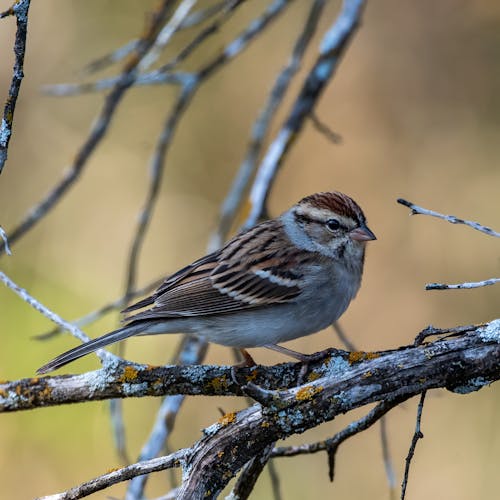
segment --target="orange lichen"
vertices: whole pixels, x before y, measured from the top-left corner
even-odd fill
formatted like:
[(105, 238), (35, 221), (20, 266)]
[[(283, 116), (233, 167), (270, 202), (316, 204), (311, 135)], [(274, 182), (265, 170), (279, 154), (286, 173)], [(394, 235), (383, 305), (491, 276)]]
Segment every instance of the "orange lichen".
[(308, 376), (308, 381), (312, 382), (320, 378), (320, 376), (319, 374), (315, 372), (311, 372)]
[(267, 421), (263, 421), (261, 424), (261, 427), (266, 428), (270, 427), (271, 424)]
[(43, 398), (48, 398), (50, 397), (52, 392), (52, 388), (47, 385), (45, 388), (40, 391), (40, 396)]
[(223, 426), (228, 425), (236, 421), (236, 413), (234, 412), (229, 412), (231, 413), (227, 413), (220, 418), (219, 418), (218, 422)]
[(245, 377), (247, 382), (252, 382), (256, 379), (257, 375), (257, 370), (252, 370), (251, 374)]
[(224, 451), (219, 451), (217, 454), (218, 458), (222, 458), (224, 454)]
[(107, 470), (108, 475), (110, 473), (112, 473), (118, 471), (122, 468), (118, 467), (113, 467), (115, 468), (111, 468)]
[(323, 387), (321, 386), (306, 386), (298, 390), (296, 395), (296, 399), (300, 401), (302, 401), (310, 399), (316, 394), (323, 391)]
[(216, 377), (211, 380), (208, 384), (210, 386), (217, 392), (221, 392), (228, 389), (228, 381), (225, 375), (221, 377)]
[(355, 352), (350, 352), (349, 355), (348, 360), (351, 365), (358, 362), (365, 360), (371, 360), (380, 357), (380, 353), (371, 352), (357, 351), (353, 351)]
[(131, 366), (125, 366), (123, 373), (119, 378), (118, 381), (121, 382), (132, 382), (136, 380), (137, 379), (138, 371), (137, 369)]
[(362, 376), (364, 378), (368, 378), (372, 376), (374, 374), (370, 371), (365, 372)]

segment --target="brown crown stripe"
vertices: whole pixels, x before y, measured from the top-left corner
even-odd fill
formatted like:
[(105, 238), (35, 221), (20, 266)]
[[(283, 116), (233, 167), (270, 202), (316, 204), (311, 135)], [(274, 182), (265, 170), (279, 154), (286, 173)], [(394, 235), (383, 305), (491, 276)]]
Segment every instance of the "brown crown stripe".
[(321, 192), (305, 197), (298, 204), (308, 204), (315, 207), (326, 209), (341, 215), (351, 217), (361, 222), (365, 222), (365, 217), (360, 207), (348, 196), (339, 192)]

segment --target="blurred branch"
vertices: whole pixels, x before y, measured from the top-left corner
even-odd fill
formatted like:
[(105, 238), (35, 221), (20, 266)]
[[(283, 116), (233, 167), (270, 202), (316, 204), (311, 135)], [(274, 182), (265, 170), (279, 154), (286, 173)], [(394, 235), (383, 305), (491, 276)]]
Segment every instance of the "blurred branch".
[(154, 64), (174, 34), (180, 27), (182, 23), (187, 17), (190, 11), (194, 6), (198, 0), (182, 0), (168, 22), (160, 31), (156, 37), (154, 42), (148, 51), (148, 53), (143, 57), (138, 65), (138, 70), (143, 71)]
[(359, 24), (365, 3), (363, 0), (344, 0), (341, 12), (332, 26), (324, 35), (316, 62), (307, 76), (290, 113), (268, 149), (261, 163), (250, 195), (251, 211), (245, 227), (251, 227), (265, 212), (265, 207), (270, 190), (270, 185), (291, 146), (296, 139), (306, 120), (310, 115), (323, 91), (337, 68), (341, 57)]
[[(21, 223), (9, 233), (10, 245), (14, 244), (48, 213), (62, 198), (78, 179), (86, 165), (89, 158), (106, 133), (116, 110), (125, 93), (133, 83), (136, 77), (137, 66), (153, 44), (160, 28), (164, 21), (169, 8), (170, 0), (163, 0), (151, 18), (151, 21), (144, 35), (126, 64), (120, 77), (110, 93), (106, 98), (103, 106), (91, 129), (90, 133), (78, 152), (73, 163), (64, 175), (62, 180), (52, 188), (48, 195), (32, 208)], [(5, 251), (5, 246), (0, 243), (0, 254)]]
[[(149, 436), (142, 448), (137, 461), (148, 460), (160, 455), (167, 444), (168, 439), (173, 431), (176, 419), (185, 398), (184, 395), (179, 394), (168, 396), (163, 399), (154, 424)], [(174, 362), (182, 366), (188, 366), (198, 364), (204, 359), (208, 345), (206, 342), (196, 340), (192, 337), (185, 336), (181, 344), (179, 351), (174, 357)], [(127, 490), (127, 499), (142, 499), (145, 486), (149, 476), (142, 475), (130, 481)]]
[(15, 58), (11, 82), (6, 102), (4, 107), (3, 118), (0, 125), (0, 175), (7, 159), (9, 142), (12, 135), (12, 129), (15, 109), (21, 85), (24, 75), (23, 69), (26, 46), (28, 15), (30, 4), (30, 0), (19, 0), (12, 5), (8, 10), (0, 13), (0, 19), (10, 16), (15, 16), (16, 20), (17, 28), (15, 36), (13, 49)]
[(474, 229), (482, 232), (491, 236), (500, 237), (500, 233), (499, 233), (488, 227), (484, 226), (479, 223), (462, 219), (452, 215), (444, 215), (438, 212), (426, 209), (401, 198), (398, 198), (397, 202), (411, 209), (411, 215), (415, 215), (419, 214), (426, 215), (442, 219), (447, 221), (453, 224), (461, 224), (466, 225)]
[(324, 6), (324, 0), (316, 0), (312, 5), (307, 19), (296, 41), (287, 65), (280, 72), (270, 92), (266, 103), (261, 111), (252, 128), (250, 140), (246, 155), (240, 166), (232, 185), (222, 204), (219, 215), (219, 221), (217, 229), (211, 236), (210, 248), (214, 249), (220, 247), (226, 238), (229, 232), (246, 193), (251, 179), (257, 166), (257, 162), (261, 153), (271, 122), (288, 89), (292, 79), (299, 69), (306, 50), (316, 30), (320, 16)]
[[(312, 364), (308, 383), (296, 387), (300, 373), (301, 363), (264, 367), (260, 366), (238, 370), (238, 377), (249, 381), (243, 388), (232, 379), (230, 367), (200, 366), (155, 367), (131, 364), (117, 365), (113, 371), (103, 369), (81, 375), (38, 378), (0, 384), (0, 403), (3, 411), (12, 411), (50, 405), (115, 397), (128, 397), (173, 393), (215, 395), (239, 395), (251, 387), (272, 395), (267, 405), (256, 404), (237, 413), (227, 413), (214, 424), (204, 430), (202, 438), (191, 446), (164, 459), (154, 459), (158, 470), (180, 465), (183, 469), (183, 482), (177, 493), (177, 499), (203, 498), (209, 490), (208, 498), (215, 498), (231, 478), (252, 459), (263, 454), (269, 444), (332, 420), (339, 415), (375, 402), (381, 403), (363, 419), (342, 431), (333, 443), (334, 446), (372, 421), (391, 405), (430, 389), (443, 388), (462, 394), (478, 390), (500, 378), (500, 318), (484, 326), (477, 326), (457, 338), (442, 340), (416, 347), (410, 346), (374, 353), (353, 353), (334, 351), (324, 360)], [(114, 483), (145, 473), (146, 462), (124, 468), (90, 481), (80, 493), (63, 494), (57, 498), (80, 498)]]
[(5, 249), (6, 254), (8, 255), (12, 255), (8, 242), (8, 238), (7, 235), (1, 226), (0, 227), (0, 237), (3, 242)]
[[(0, 270), (0, 281), (4, 283), (9, 288), (15, 292), (20, 298), (51, 321), (57, 324), (58, 327), (68, 331), (75, 337), (83, 342), (89, 341), (89, 337), (81, 330), (76, 326), (62, 319), (59, 315), (52, 311), (32, 296), (24, 289), (19, 286), (4, 273)], [(116, 362), (119, 358), (102, 349), (98, 349), (96, 353), (102, 361)]]
[(493, 278), (482, 281), (476, 282), (468, 282), (456, 284), (452, 284), (432, 283), (426, 285), (425, 288), (427, 290), (433, 290), (456, 289), (469, 289), (482, 287), (486, 286), (493, 285), (500, 282), (500, 278)]
[(88, 341), (89, 337), (76, 326), (62, 319), (59, 315), (52, 311), (32, 296), (24, 289), (19, 286), (4, 273), (0, 270), (0, 281), (4, 283), (9, 288), (15, 292), (20, 298), (51, 321), (59, 326), (58, 327), (68, 331), (75, 337), (83, 342)]
[(114, 470), (71, 489), (63, 493), (51, 495), (39, 498), (38, 500), (72, 500), (79, 499), (106, 488), (114, 484), (125, 481), (138, 476), (171, 468), (178, 468), (184, 463), (187, 450), (180, 450), (167, 456), (157, 458), (144, 462), (136, 463), (120, 469)]
[[(127, 57), (136, 47), (140, 40), (132, 40), (112, 52), (93, 61), (86, 66), (83, 71), (85, 73), (93, 73), (104, 69), (111, 65), (120, 61)], [(205, 21), (222, 10), (232, 9), (232, 4), (239, 3), (244, 0), (236, 2), (229, 2), (224, 0), (214, 5), (202, 8), (190, 14), (182, 20), (177, 30), (191, 28)]]
[[(130, 253), (127, 270), (126, 297), (135, 288), (137, 269), (140, 252), (159, 192), (167, 155), (174, 133), (183, 114), (198, 89), (213, 73), (242, 52), (255, 37), (261, 33), (283, 10), (289, 2), (282, 0), (275, 0), (260, 16), (256, 18), (232, 41), (219, 54), (186, 80), (179, 96), (167, 118), (165, 125), (155, 148), (152, 161), (152, 174), (144, 208), (141, 213)], [(198, 357), (190, 360), (191, 364), (201, 363), (206, 351), (206, 342), (201, 339), (192, 338), (183, 344), (188, 350), (185, 354), (181, 349), (179, 356), (181, 360), (184, 355), (189, 355), (193, 348), (198, 353)], [(242, 1), (231, 1), (222, 15), (213, 25), (219, 26), (227, 17)], [(166, 439), (170, 435), (169, 427), (174, 425), (176, 414), (171, 410), (169, 421), (165, 421), (164, 435)], [(114, 405), (114, 421), (121, 421), (119, 405)], [(145, 480), (139, 484), (133, 485), (138, 499), (144, 485)], [(183, 400), (173, 402), (176, 413), (180, 408)], [(157, 450), (158, 446), (149, 446), (148, 450)], [(197, 36), (194, 40), (200, 43), (203, 38)], [(120, 435), (118, 441), (123, 442), (123, 436)], [(163, 404), (169, 406), (169, 401)], [(208, 35), (211, 31), (205, 31)], [(191, 43), (190, 47), (196, 47)]]
[(391, 499), (395, 498), (396, 490), (396, 482), (393, 461), (391, 457), (389, 442), (389, 436), (387, 430), (387, 419), (385, 415), (380, 418), (380, 436), (382, 451), (382, 456), (387, 480), (389, 488), (389, 498)]
[[(394, 470), (389, 450), (389, 444), (385, 414), (382, 410), (379, 416), (376, 411), (372, 416), (368, 415), (364, 418), (368, 421), (364, 425), (362, 420), (358, 422), (360, 430), (364, 430), (370, 426), (377, 420), (380, 419), (380, 437), (385, 471), (391, 495), (395, 487)], [(345, 333), (343, 329), (340, 325), (339, 321), (335, 321), (332, 326), (340, 340), (346, 348), (351, 351), (359, 351)], [(330, 481), (333, 481), (334, 469), (334, 460), (336, 449), (340, 443), (340, 441), (332, 454), (331, 445), (328, 449)], [(344, 432), (349, 432), (350, 425)], [(390, 410), (389, 406), (386, 410)], [(337, 435), (332, 439), (336, 439)]]
[[(128, 295), (123, 295), (119, 298), (111, 302), (106, 304), (95, 310), (77, 319), (71, 321), (72, 324), (78, 327), (82, 327), (97, 321), (110, 312), (123, 309), (130, 300), (143, 295), (149, 293), (159, 286), (164, 279), (156, 280), (141, 288), (135, 290)], [(38, 340), (47, 340), (55, 336), (63, 331), (59, 326), (53, 329), (33, 337)]]
[(310, 118), (315, 128), (330, 141), (335, 144), (340, 144), (342, 141), (342, 136), (331, 129), (331, 128), (320, 120), (314, 112), (311, 111)]
[[(202, 43), (210, 36), (216, 33), (235, 11), (246, 0), (233, 0), (225, 4), (222, 14), (216, 18), (215, 21), (194, 36), (192, 40), (181, 50), (166, 64), (155, 70), (142, 74), (137, 75), (134, 83), (134, 87), (146, 85), (163, 85), (167, 84), (176, 85), (182, 85), (189, 81), (193, 77), (192, 73), (178, 71), (174, 72), (172, 71), (179, 63), (183, 61), (197, 49), (203, 46)], [(86, 82), (74, 84), (57, 84), (45, 86), (43, 89), (46, 94), (57, 96), (72, 96), (80, 94), (105, 90), (110, 88), (117, 83), (118, 77), (112, 77), (103, 79), (93, 82)]]
[(417, 413), (415, 431), (411, 443), (408, 454), (406, 458), (404, 476), (402, 484), (401, 500), (405, 499), (408, 480), (410, 467), (418, 440), (424, 437), (421, 431), (421, 420), (422, 414), (426, 393), (426, 391), (422, 391), (421, 395), (417, 409)]

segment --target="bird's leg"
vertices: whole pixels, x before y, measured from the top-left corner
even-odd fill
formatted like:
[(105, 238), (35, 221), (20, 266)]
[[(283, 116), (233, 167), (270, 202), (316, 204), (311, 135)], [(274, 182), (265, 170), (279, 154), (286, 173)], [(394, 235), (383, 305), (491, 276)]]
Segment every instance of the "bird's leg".
[(314, 362), (319, 361), (327, 357), (330, 353), (327, 351), (323, 351), (312, 354), (304, 354), (284, 347), (276, 344), (269, 344), (262, 347), (264, 347), (276, 351), (289, 356), (298, 360), (303, 363), (298, 377), (298, 385), (302, 384), (307, 373), (309, 369), (309, 365)]
[(235, 368), (252, 367), (257, 365), (257, 364), (247, 350), (240, 348), (238, 350), (243, 358), (244, 359), (240, 362), (234, 365)]
[(281, 353), (296, 359), (300, 361), (305, 362), (310, 361), (310, 357), (315, 355), (310, 355), (304, 354), (276, 344), (270, 344), (262, 346), (264, 347)]
[(238, 381), (237, 377), (237, 373), (236, 373), (239, 368), (246, 368), (256, 366), (256, 364), (254, 360), (247, 350), (242, 348), (236, 349), (235, 347), (234, 352), (239, 351), (243, 359), (241, 362), (234, 364), (231, 368), (231, 377), (234, 383), (235, 383), (242, 388), (242, 384)]

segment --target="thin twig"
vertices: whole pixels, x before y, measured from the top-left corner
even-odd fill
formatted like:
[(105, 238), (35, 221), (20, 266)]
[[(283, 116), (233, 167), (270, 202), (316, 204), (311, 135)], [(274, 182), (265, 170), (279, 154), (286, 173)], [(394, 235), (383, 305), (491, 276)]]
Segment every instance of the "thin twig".
[(500, 282), (500, 278), (493, 278), (482, 281), (476, 282), (467, 282), (455, 284), (432, 283), (426, 284), (425, 289), (428, 290), (435, 290), (458, 289), (470, 289), (493, 285)]
[(275, 462), (271, 459), (268, 463), (268, 469), (271, 483), (271, 487), (274, 500), (282, 500), (283, 497), (281, 491), (281, 483), (280, 479)]
[(218, 248), (227, 237), (241, 204), (248, 189), (248, 186), (257, 166), (257, 162), (261, 153), (271, 122), (289, 87), (293, 77), (300, 68), (306, 50), (316, 30), (319, 19), (324, 6), (324, 0), (316, 0), (312, 5), (303, 28), (296, 41), (287, 65), (281, 70), (269, 94), (267, 101), (256, 120), (252, 128), (250, 142), (245, 157), (240, 166), (230, 189), (224, 200), (220, 210), (218, 227), (211, 237), (211, 248)]
[(311, 454), (323, 451), (327, 451), (329, 460), (329, 477), (332, 482), (334, 477), (335, 456), (338, 448), (345, 440), (369, 428), (390, 410), (408, 398), (409, 397), (402, 397), (397, 399), (382, 401), (374, 408), (362, 418), (351, 423), (332, 437), (327, 440), (295, 446), (281, 447), (275, 448), (272, 453), (272, 457), (291, 457), (306, 454)]
[[(383, 457), (386, 476), (391, 494), (395, 489), (395, 478), (394, 469), (391, 456), (390, 457), (389, 440), (387, 432), (387, 427), (386, 416), (383, 414), (380, 418), (380, 437)], [(358, 350), (345, 333), (339, 322), (335, 321), (332, 326), (341, 341), (348, 350), (352, 352), (357, 352)]]
[(392, 458), (390, 453), (389, 440), (387, 429), (387, 418), (384, 414), (380, 419), (380, 437), (382, 448), (382, 454), (386, 476), (388, 482), (390, 494), (390, 498), (392, 499), (396, 493), (396, 481)]
[[(152, 162), (152, 175), (149, 190), (146, 197), (145, 206), (139, 218), (139, 222), (130, 254), (128, 266), (126, 292), (134, 289), (136, 280), (136, 272), (139, 254), (159, 191), (168, 148), (179, 121), (192, 98), (201, 84), (223, 65), (241, 53), (255, 37), (273, 21), (283, 10), (289, 0), (275, 0), (259, 17), (255, 19), (232, 41), (225, 47), (221, 53), (206, 64), (185, 83), (180, 95), (168, 117), (164, 128), (156, 146)], [(199, 355), (194, 359), (190, 358), (190, 364), (200, 363), (206, 351), (206, 342), (200, 339), (188, 338), (186, 345), (187, 351), (181, 350), (179, 357), (188, 356), (194, 345)], [(235, 7), (240, 4), (242, 0), (230, 2), (228, 8), (214, 24), (219, 25)], [(174, 424), (177, 413), (171, 412), (168, 425), (164, 430), (166, 438), (169, 434), (169, 426)], [(144, 487), (143, 483), (138, 485), (136, 491)], [(176, 407), (177, 412), (180, 408), (182, 399)], [(165, 403), (167, 406), (172, 403)]]
[(0, 225), (0, 237), (2, 240), (4, 245), (5, 251), (7, 255), (12, 255), (9, 245), (8, 240), (7, 234), (6, 233)]
[(124, 59), (137, 49), (138, 44), (140, 43), (140, 39), (133, 39), (122, 46), (116, 49), (110, 53), (100, 57), (96, 60), (92, 61), (85, 66), (82, 71), (83, 74), (88, 74), (96, 72), (101, 70)]
[(30, 305), (30, 306), (63, 329), (68, 331), (75, 337), (84, 342), (88, 341), (89, 337), (77, 327), (61, 318), (59, 315), (52, 311), (32, 296), (24, 289), (19, 286), (4, 273), (0, 270), (0, 279), (5, 285), (16, 293), (23, 300)]
[(432, 336), (441, 336), (440, 339), (448, 338), (454, 336), (459, 336), (470, 329), (472, 325), (455, 327), (442, 329), (430, 325), (422, 330), (416, 337), (414, 343), (415, 346), (422, 345), (426, 339)]
[[(110, 53), (100, 57), (86, 65), (82, 72), (86, 74), (94, 73), (103, 69), (124, 59), (132, 52), (136, 49), (139, 40), (135, 39), (128, 42), (124, 45), (116, 49)], [(191, 28), (205, 21), (223, 9), (227, 9), (228, 5), (228, 1), (224, 0), (217, 4), (200, 9), (190, 14), (183, 20), (177, 30)]]
[(418, 440), (424, 437), (421, 431), (421, 420), (422, 414), (426, 393), (426, 391), (422, 391), (417, 409), (416, 423), (415, 430), (411, 443), (408, 454), (405, 461), (405, 470), (402, 485), (401, 500), (405, 499), (406, 492), (408, 481), (409, 472), (412, 459), (414, 455), (415, 450)]
[[(129, 295), (124, 295), (113, 301), (104, 305), (97, 309), (79, 318), (71, 321), (72, 324), (79, 327), (82, 327), (97, 321), (106, 315), (107, 313), (123, 309), (128, 304), (130, 300), (148, 293), (159, 286), (163, 279), (161, 279), (150, 283), (142, 288), (135, 290)], [(37, 340), (47, 340), (61, 333), (61, 328), (57, 327), (56, 328), (35, 336), (33, 338)]]
[(28, 15), (30, 4), (30, 0), (18, 0), (9, 10), (0, 13), (0, 19), (12, 15), (16, 17), (17, 28), (15, 36), (13, 51), (15, 55), (15, 59), (12, 77), (7, 99), (4, 107), (3, 118), (0, 125), (0, 175), (7, 159), (9, 142), (12, 135), (12, 129), (15, 109), (21, 85), (24, 75), (23, 69), (26, 46)]
[(185, 21), (194, 5), (196, 4), (197, 0), (182, 0), (167, 24), (162, 28), (160, 32), (156, 37), (154, 43), (144, 58), (140, 62), (138, 66), (139, 71), (144, 71), (156, 62), (161, 53), (169, 42), (176, 31), (180, 28), (181, 24)]
[(159, 193), (167, 152), (178, 123), (195, 91), (197, 87), (197, 82), (194, 78), (190, 83), (183, 88), (179, 96), (172, 109), (169, 113), (164, 127), (157, 142), (151, 163), (151, 179), (148, 191), (146, 197), (145, 205), (139, 216), (139, 220), (130, 252), (127, 267), (127, 276), (124, 296), (128, 296), (132, 292), (136, 285), (136, 279), (138, 262), (140, 251), (142, 247), (148, 226), (151, 220), (153, 209), (156, 203)]
[[(79, 150), (73, 163), (63, 176), (62, 180), (37, 204), (33, 207), (17, 227), (9, 233), (10, 244), (13, 245), (37, 223), (45, 217), (49, 212), (63, 197), (69, 188), (73, 186), (87, 164), (89, 158), (103, 138), (110, 124), (118, 105), (136, 78), (136, 67), (154, 42), (158, 30), (165, 18), (170, 0), (164, 0), (152, 17), (152, 21), (145, 35), (141, 40), (135, 52), (135, 57), (131, 57), (114, 88), (106, 98), (103, 106), (86, 140)], [(0, 254), (5, 251), (5, 246), (0, 243)]]
[[(149, 436), (142, 448), (139, 456), (138, 461), (142, 461), (154, 458), (160, 454), (167, 444), (169, 437), (173, 431), (176, 419), (186, 396), (178, 395), (168, 396), (164, 398), (157, 414), (155, 422)], [(208, 345), (206, 342), (201, 342), (189, 336), (185, 336), (182, 341), (179, 352), (174, 355), (172, 361), (181, 366), (189, 366), (197, 364), (205, 357)], [(143, 498), (144, 490), (148, 477), (144, 475), (131, 480), (127, 490), (127, 499), (139, 499)]]
[(342, 143), (342, 136), (334, 131), (327, 125), (321, 121), (315, 112), (311, 112), (310, 117), (311, 121), (316, 129), (330, 141), (336, 145)]
[(358, 350), (354, 344), (353, 344), (345, 333), (343, 329), (338, 321), (335, 321), (332, 325), (332, 327), (335, 331), (336, 332), (339, 339), (346, 348), (347, 349), (352, 352), (358, 351)]
[(344, 0), (341, 12), (334, 23), (324, 36), (319, 49), (319, 54), (313, 67), (307, 76), (291, 111), (273, 141), (268, 148), (258, 170), (254, 184), (250, 194), (251, 210), (245, 228), (254, 225), (265, 211), (271, 181), (276, 175), (286, 155), (313, 109), (319, 98), (338, 66), (340, 59), (359, 24), (365, 2), (361, 0)]
[[(52, 84), (42, 86), (42, 90), (46, 95), (58, 97), (69, 97), (88, 93), (99, 92), (111, 89), (116, 85), (120, 78), (118, 75), (113, 77), (105, 78), (92, 82), (72, 83)], [(161, 68), (147, 73), (136, 76), (133, 86), (135, 87), (157, 85), (182, 85), (191, 75), (190, 73), (180, 72), (175, 72), (163, 71)]]
[[(180, 71), (173, 72), (173, 69), (181, 62), (194, 53), (195, 50), (203, 46), (202, 43), (210, 36), (215, 34), (245, 0), (232, 0), (224, 5), (224, 9), (220, 16), (198, 34), (166, 64), (155, 70), (137, 76), (134, 83), (134, 87), (149, 85), (186, 85), (192, 77), (191, 73)], [(85, 93), (102, 91), (113, 87), (116, 83), (119, 77), (114, 77), (106, 78), (93, 82), (87, 82), (72, 84), (65, 83), (44, 86), (43, 90), (46, 94), (61, 97), (79, 95)]]
[(452, 215), (445, 215), (438, 212), (421, 207), (401, 198), (398, 198), (397, 202), (411, 209), (411, 215), (415, 215), (419, 214), (426, 215), (442, 219), (447, 221), (453, 224), (462, 224), (484, 233), (499, 238), (500, 234), (492, 229), (481, 224), (473, 221), (464, 220)]
[(172, 468), (179, 468), (188, 450), (182, 449), (167, 456), (152, 459), (147, 461), (136, 463), (108, 473), (81, 484), (64, 492), (39, 498), (38, 500), (72, 500), (81, 498), (106, 488), (114, 484), (128, 480), (139, 475), (147, 474)]

